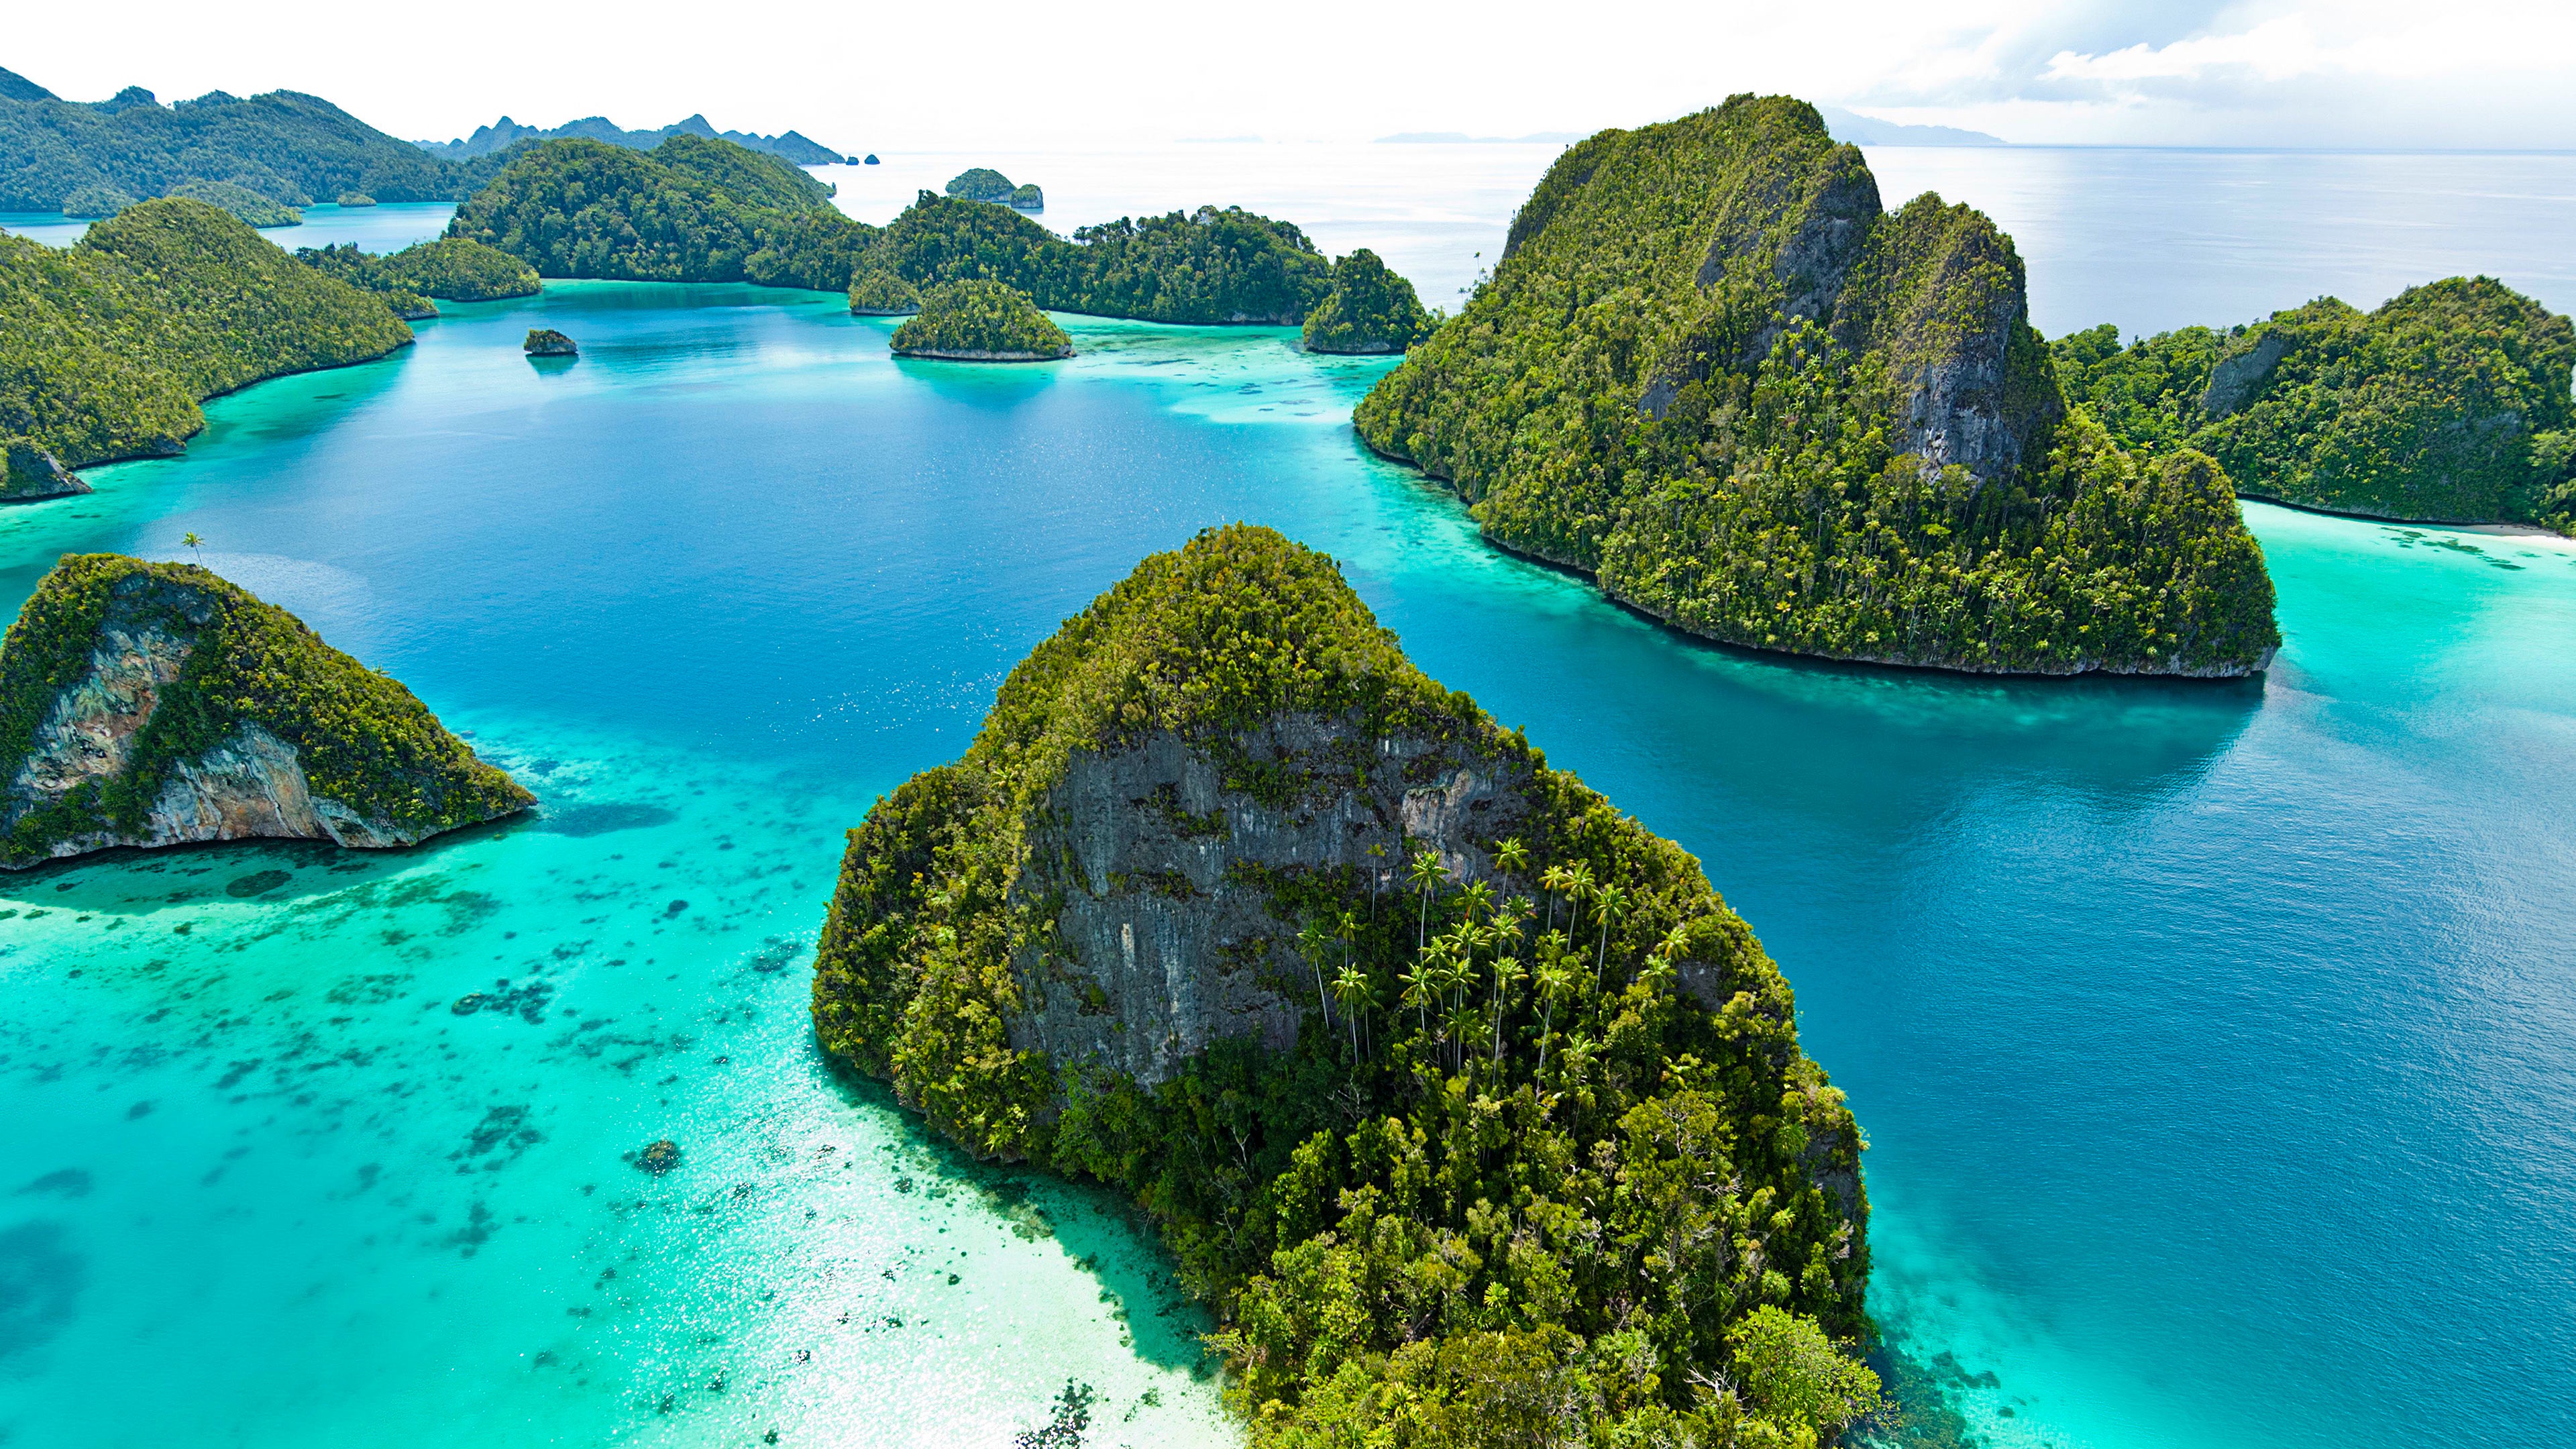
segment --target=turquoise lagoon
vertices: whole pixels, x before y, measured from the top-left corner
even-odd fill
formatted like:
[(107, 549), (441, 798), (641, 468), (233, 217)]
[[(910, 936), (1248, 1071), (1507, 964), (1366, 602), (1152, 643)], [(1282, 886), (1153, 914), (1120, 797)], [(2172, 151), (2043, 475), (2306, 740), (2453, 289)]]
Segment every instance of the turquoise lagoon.
[[(555, 283), (537, 300), (452, 307), (401, 356), (223, 399), (187, 459), (96, 470), (96, 496), (0, 513), (0, 605), (12, 606), (66, 549), (181, 556), (179, 541), (411, 687), (544, 799), (538, 814), (395, 856), (259, 845), (92, 860), (0, 880), (0, 1122), (0, 1441), (14, 1445), (785, 1444), (1005, 1445), (1068, 1379), (1096, 1386), (1100, 1445), (1231, 1442), (1192, 1336), (1204, 1325), (1116, 1201), (947, 1153), (880, 1094), (831, 1080), (805, 1028), (807, 964), (846, 829), (883, 789), (962, 750), (1009, 665), (1145, 553), (1246, 517), (1328, 550), (1417, 660), (1700, 857), (1798, 986), (1807, 1046), (1850, 1091), (1871, 1139), (1877, 1316), (1953, 1427), (1995, 1446), (2355, 1446), (2576, 1440), (2576, 782), (2576, 545), (2248, 508), (2280, 584), (2287, 649), (2267, 680), (2237, 684), (2002, 681), (1828, 667), (1698, 646), (1604, 604), (1583, 584), (1488, 551), (1448, 496), (1362, 454), (1345, 417), (1384, 363), (1304, 357), (1285, 333), (1066, 321), (1084, 352), (1066, 365), (1001, 370), (892, 360), (886, 322), (850, 319), (832, 297), (737, 288)], [(532, 324), (571, 332), (579, 361), (532, 365), (517, 345)], [(654, 1178), (630, 1156), (667, 1136), (683, 1161)]]

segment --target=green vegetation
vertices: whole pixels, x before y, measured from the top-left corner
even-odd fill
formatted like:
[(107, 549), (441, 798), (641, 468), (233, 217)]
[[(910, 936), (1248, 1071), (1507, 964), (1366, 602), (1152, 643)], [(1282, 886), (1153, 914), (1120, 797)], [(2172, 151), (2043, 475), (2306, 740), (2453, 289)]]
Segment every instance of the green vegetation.
[(970, 279), (939, 285), (923, 295), (918, 313), (896, 330), (891, 343), (896, 354), (974, 360), (1018, 361), (1059, 359), (1073, 354), (1071, 339), (1021, 292), (1000, 282)]
[(98, 183), (87, 183), (72, 192), (62, 201), (61, 211), (71, 219), (96, 219), (112, 216), (135, 203), (135, 198), (111, 186)]
[(852, 281), (848, 294), (851, 312), (864, 315), (900, 315), (918, 311), (921, 299), (919, 290), (899, 276), (886, 271), (871, 271)]
[(143, 202), (91, 227), (77, 245), (63, 251), (18, 238), (0, 238), (0, 434), (24, 434), (73, 468), (112, 459), (171, 454), (204, 425), (200, 401), (269, 377), (377, 358), (412, 340), (381, 299), (303, 266), (238, 220), (200, 201), (163, 199)]
[(72, 201), (94, 208), (102, 195), (155, 198), (189, 181), (226, 181), (288, 206), (309, 205), (314, 198), (360, 193), (387, 201), (459, 200), (500, 168), (500, 156), (464, 163), (437, 159), (410, 143), (378, 131), (317, 97), (282, 91), (243, 100), (218, 91), (165, 108), (139, 88), (94, 105), (63, 101), (35, 86), (21, 86), (12, 94), (0, 90), (0, 209), (107, 215), (113, 210), (72, 212)]
[(1005, 175), (989, 168), (973, 168), (950, 180), (945, 187), (946, 195), (963, 200), (999, 204), (1023, 210), (1043, 210), (1042, 189), (1033, 184), (1014, 185)]
[(541, 276), (707, 282), (741, 281), (839, 291), (847, 287), (876, 229), (851, 221), (829, 205), (829, 190), (787, 162), (726, 142), (679, 134), (646, 153), (589, 140), (550, 141), (528, 149), (461, 207), (445, 235), (484, 243), (530, 263)]
[(585, 139), (646, 151), (675, 135), (722, 140), (778, 157), (794, 165), (838, 164), (848, 158), (792, 130), (773, 137), (737, 131), (717, 132), (702, 114), (694, 114), (675, 124), (653, 130), (625, 130), (599, 116), (581, 118), (557, 127), (543, 129), (521, 125), (505, 115), (495, 124), (478, 127), (471, 137), (443, 143), (421, 143), (425, 151), (454, 160), (468, 160), (532, 143), (558, 139)]
[(337, 204), (344, 208), (367, 208), (379, 205), (374, 197), (358, 192), (344, 192), (337, 197)]
[(259, 194), (235, 183), (198, 180), (182, 181), (168, 190), (167, 195), (201, 201), (221, 208), (254, 228), (300, 225), (302, 213), (294, 207)]
[(1335, 269), (1296, 227), (1235, 209), (1213, 208), (1082, 228), (1068, 241), (1009, 208), (921, 192), (914, 206), (882, 230), (849, 220), (829, 205), (826, 189), (790, 166), (725, 143), (677, 136), (648, 154), (580, 140), (549, 142), (528, 151), (460, 209), (447, 234), (478, 240), (529, 262), (543, 276), (682, 281), (739, 281), (840, 291), (877, 272), (920, 290), (960, 279), (1004, 281), (1046, 309), (1171, 323), (1297, 325), (1333, 291)]
[(29, 438), (0, 436), (0, 502), (22, 502), (89, 492), (89, 486), (61, 466), (59, 461)]
[[(1635, 823), (1410, 663), (1324, 556), (1240, 524), (1149, 559), (1021, 661), (963, 759), (920, 774), (880, 801), (852, 838), (817, 958), (813, 1013), (820, 1042), (978, 1154), (1022, 1159), (1129, 1191), (1159, 1222), (1187, 1283), (1217, 1308), (1232, 1397), (1260, 1446), (1590, 1444), (1809, 1447), (1877, 1405), (1876, 1380), (1832, 1346), (1861, 1334), (1868, 1259), (1856, 1126), (1840, 1094), (1798, 1049), (1790, 988), (1688, 854)], [(1016, 1025), (1114, 962), (1085, 955), (1073, 919), (1150, 917), (1155, 891), (1197, 897), (1194, 884), (1101, 888), (1063, 845), (1098, 824), (1082, 811), (1129, 808), (1059, 789), (1084, 756), (1126, 758), (1173, 736), (1226, 779), (1212, 847), (1228, 852), (1222, 888), (1264, 905), (1273, 932), (1176, 966), (1201, 980), (1247, 971), (1300, 1019), (1291, 1041), (1223, 1033), (1153, 1086), (1091, 1060), (1050, 1060)], [(1387, 825), (1367, 868), (1263, 858), (1260, 832), (1237, 846), (1227, 821), (1409, 820), (1408, 795), (1464, 772), (1494, 783), (1494, 795), (1427, 839)]]
[(411, 293), (447, 300), (469, 302), (533, 295), (541, 289), (538, 273), (514, 256), (479, 242), (457, 237), (444, 237), (383, 255), (366, 254), (353, 243), (297, 250), (295, 257), (301, 263), (363, 289), (391, 293)]
[(558, 330), (540, 328), (530, 330), (523, 342), (523, 352), (532, 356), (577, 356), (578, 348), (574, 340)]
[(1737, 97), (1715, 110), (1634, 131), (1607, 131), (1567, 150), (1519, 212), (1502, 261), (1469, 303), (1363, 399), (1354, 420), (1368, 444), (1452, 484), (1492, 542), (1588, 573), (1610, 595), (1713, 640), (1838, 658), (1988, 671), (2240, 674), (2264, 668), (2278, 642), (2271, 585), (2222, 472), (2196, 453), (2145, 463), (2125, 455), (2095, 423), (2068, 413), (2045, 346), (2026, 323), (2021, 260), (1986, 217), (1928, 195), (1887, 214), (1859, 150), (1833, 143), (1812, 107), (1786, 98)]
[(47, 858), (58, 844), (103, 832), (143, 833), (148, 812), (179, 767), (232, 740), (244, 725), (257, 726), (295, 749), (311, 792), (416, 837), (523, 809), (533, 798), (506, 775), (479, 760), (400, 684), (329, 647), (298, 620), (193, 564), (157, 564), (111, 554), (66, 555), (42, 581), (0, 643), (0, 779), (19, 779), (59, 694), (87, 676), (105, 630), (134, 638), (156, 632), (187, 647), (176, 679), (162, 687), (117, 773), (83, 780), (55, 799), (16, 795), (0, 800), (0, 865), (22, 867)]
[(1309, 352), (1357, 354), (1402, 353), (1431, 334), (1436, 321), (1422, 306), (1411, 283), (1387, 270), (1373, 251), (1362, 248), (1339, 260), (1332, 269), (1333, 289), (1304, 322), (1303, 343)]
[(891, 271), (922, 287), (967, 277), (1004, 281), (1027, 293), (1047, 310), (1173, 323), (1295, 325), (1324, 300), (1332, 286), (1332, 265), (1295, 226), (1232, 208), (1120, 221), (1078, 229), (1070, 242), (1010, 210), (923, 194), (886, 229), (869, 256), (869, 266)]
[(2124, 446), (2158, 454), (2193, 448), (2216, 458), (2246, 494), (2331, 510), (2410, 520), (2526, 522), (2576, 534), (2576, 402), (2571, 402), (2571, 368), (2576, 366), (2576, 325), (2489, 277), (2449, 279), (2408, 290), (2368, 315), (2330, 297), (2233, 329), (2184, 328), (2121, 347), (2117, 328), (2107, 325), (2061, 338), (2051, 348), (2070, 397), (2086, 405)]

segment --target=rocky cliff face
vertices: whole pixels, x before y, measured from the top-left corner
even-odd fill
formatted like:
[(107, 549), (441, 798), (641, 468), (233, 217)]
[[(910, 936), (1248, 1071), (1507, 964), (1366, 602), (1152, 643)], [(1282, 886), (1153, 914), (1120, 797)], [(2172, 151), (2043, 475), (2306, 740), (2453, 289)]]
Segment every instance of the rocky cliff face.
[(19, 502), (90, 493), (90, 486), (68, 470), (50, 453), (23, 437), (0, 441), (0, 502)]
[(1218, 1039), (1255, 1035), (1275, 1049), (1294, 1045), (1300, 1015), (1320, 1009), (1312, 966), (1297, 955), (1270, 884), (1286, 873), (1344, 869), (1379, 877), (1378, 904), (1399, 915), (1408, 910), (1399, 873), (1406, 850), (1434, 849), (1457, 880), (1486, 879), (1485, 857), (1468, 842), (1514, 832), (1528, 812), (1525, 762), (1483, 758), (1455, 743), (1419, 737), (1369, 738), (1356, 722), (1306, 715), (1276, 721), (1236, 742), (1246, 756), (1291, 779), (1365, 759), (1366, 787), (1281, 808), (1224, 785), (1225, 766), (1170, 732), (1115, 753), (1077, 752), (1029, 836), (1028, 867), (1013, 890), (1016, 903), (1037, 905), (1053, 917), (1052, 939), (1023, 946), (1014, 966), (1032, 988), (1008, 1026), (1014, 1048), (1043, 1051), (1058, 1063), (1097, 1063), (1152, 1086)]
[[(98, 556), (74, 556), (49, 576), (0, 651), (0, 760), (8, 766), (0, 802), (0, 868), (18, 868), (110, 847), (148, 847), (266, 837), (326, 840), (345, 847), (382, 848), (414, 844), (434, 833), (521, 809), (533, 798), (446, 733), (406, 691), (323, 645), (293, 621), (199, 569)], [(378, 732), (363, 740), (316, 728), (317, 719), (369, 718)], [(256, 683), (235, 675), (236, 654), (257, 660)]]

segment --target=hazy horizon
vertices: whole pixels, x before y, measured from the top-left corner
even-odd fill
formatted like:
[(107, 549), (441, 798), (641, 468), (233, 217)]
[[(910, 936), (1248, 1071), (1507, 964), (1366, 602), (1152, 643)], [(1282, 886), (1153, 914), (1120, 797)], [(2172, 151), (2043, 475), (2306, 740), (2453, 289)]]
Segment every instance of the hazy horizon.
[[(244, 96), (280, 88), (318, 95), (405, 140), (450, 141), (505, 116), (542, 129), (594, 114), (643, 130), (701, 112), (720, 130), (800, 133), (848, 152), (1006, 144), (1019, 148), (1257, 136), (1266, 142), (1363, 141), (1412, 131), (1497, 136), (1589, 132), (1682, 115), (1743, 91), (1790, 94), (1880, 120), (1978, 130), (2017, 144), (2353, 150), (2576, 150), (2576, 109), (2564, 104), (2576, 14), (2515, 0), (2466, 0), (2429, 21), (2420, 7), (2390, 3), (2044, 3), (2040, 0), (1962, 0), (1937, 12), (1884, 0), (1787, 15), (1774, 6), (1637, 4), (1567, 20), (1531, 9), (1482, 13), (1472, 25), (1426, 9), (1329, 3), (1291, 24), (1153, 0), (1105, 16), (1009, 1), (973, 11), (975, 61), (957, 66), (957, 19), (897, 9), (856, 15), (800, 0), (737, 11), (736, 34), (706, 34), (703, 12), (653, 4), (620, 9), (621, 24), (476, 0), (447, 8), (440, 35), (346, 11), (317, 28), (309, 11), (265, 3), (209, 10), (149, 0), (106, 46), (82, 14), (44, 11), (16, 22), (0, 64), (69, 99), (95, 101), (140, 84), (166, 103), (218, 90)], [(457, 59), (388, 64), (434, 44)]]

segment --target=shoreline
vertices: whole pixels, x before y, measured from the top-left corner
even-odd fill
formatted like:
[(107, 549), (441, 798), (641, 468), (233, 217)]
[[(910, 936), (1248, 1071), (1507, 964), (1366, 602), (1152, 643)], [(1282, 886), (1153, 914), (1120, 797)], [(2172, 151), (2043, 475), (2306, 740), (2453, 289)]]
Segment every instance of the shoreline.
[[(2086, 677), (2226, 684), (2261, 679), (2278, 659), (2279, 646), (2266, 650), (2257, 663), (2244, 669), (2202, 670), (2109, 667), (2096, 663), (2080, 663), (2074, 668), (2049, 670), (1924, 662), (1789, 649), (1748, 643), (1701, 632), (1602, 586), (1595, 571), (1496, 539), (1477, 522), (1478, 541), (1496, 551), (1587, 583), (1597, 597), (1627, 613), (1700, 646), (1765, 658), (1872, 671), (1947, 674), (1969, 677), (2071, 680)], [(1354, 426), (1352, 431), (1371, 455), (1410, 468), (1418, 477), (1434, 481), (1464, 507), (1465, 501), (1454, 485), (1405, 456), (1380, 449)]]

